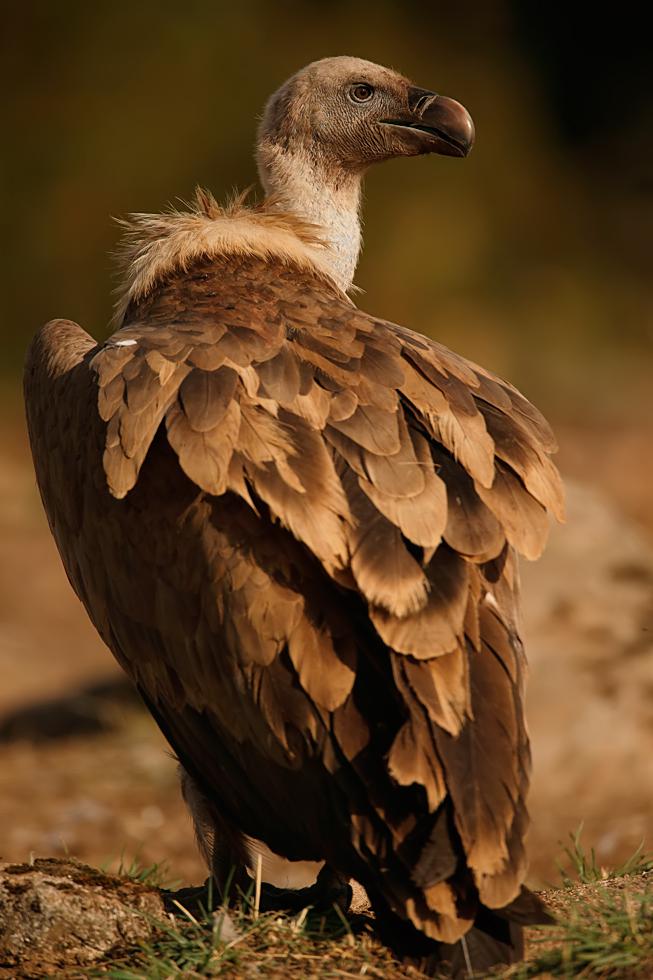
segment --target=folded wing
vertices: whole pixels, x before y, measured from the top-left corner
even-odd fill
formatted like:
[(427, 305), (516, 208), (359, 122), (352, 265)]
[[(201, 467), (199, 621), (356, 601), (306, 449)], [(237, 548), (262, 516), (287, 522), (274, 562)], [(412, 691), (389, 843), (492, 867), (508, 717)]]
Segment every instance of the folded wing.
[[(161, 608), (176, 608), (182, 586), (170, 586), (166, 604), (159, 595), (144, 618), (157, 630), (164, 660), (181, 676), (181, 695), (155, 664), (135, 665), (135, 646), (113, 640), (178, 742), (185, 762), (201, 770), (191, 738), (175, 720), (176, 699), (221, 720), (212, 635), (246, 680), (241, 705), (254, 704), (290, 766), (303, 753), (318, 753), (330, 771), (346, 766), (358, 791), (368, 795), (369, 814), (355, 819), (358, 854), (378, 853), (380, 837), (403, 868), (392, 902), (427, 934), (452, 941), (467, 928), (474, 911), (460, 911), (460, 851), (484, 904), (500, 908), (518, 896), (524, 874), (523, 837), (529, 757), (522, 713), (523, 656), (517, 630), (515, 551), (536, 558), (545, 544), (549, 513), (562, 517), (562, 487), (549, 457), (555, 443), (544, 419), (515, 389), (424, 337), (361, 313), (319, 278), (271, 261), (226, 257), (171, 279), (129, 312), (123, 327), (97, 352), (82, 338), (79, 367), (97, 388), (95, 405), (103, 438), (101, 469), (117, 507), (133, 498), (149, 458), (162, 452), (162, 433), (194, 491), (192, 532), (209, 577), (194, 593), (195, 639), (162, 624)], [(35, 456), (41, 460), (40, 484), (56, 487), (58, 475), (43, 468), (71, 466), (62, 437), (55, 463), (44, 460), (50, 444), (37, 374), (60, 383), (44, 364), (61, 339), (51, 333), (32, 358), (26, 395)], [(390, 711), (393, 722), (381, 738), (375, 705), (356, 688), (358, 677), (375, 678), (392, 691), (378, 698), (378, 711)], [(218, 525), (227, 513), (249, 526), (239, 537)], [(174, 662), (175, 643), (191, 644), (186, 668)], [(395, 814), (390, 800), (400, 786), (412, 796)], [(244, 739), (255, 737), (256, 725), (232, 718)], [(76, 382), (66, 389), (64, 412), (75, 412)], [(70, 502), (57, 489), (44, 493), (65, 511)], [(365, 757), (368, 746), (384, 759), (381, 772)], [(68, 453), (75, 453), (80, 431), (68, 439)], [(116, 637), (122, 630), (111, 622), (104, 632)], [(265, 535), (279, 546), (266, 551)], [(62, 413), (51, 426), (62, 432)]]

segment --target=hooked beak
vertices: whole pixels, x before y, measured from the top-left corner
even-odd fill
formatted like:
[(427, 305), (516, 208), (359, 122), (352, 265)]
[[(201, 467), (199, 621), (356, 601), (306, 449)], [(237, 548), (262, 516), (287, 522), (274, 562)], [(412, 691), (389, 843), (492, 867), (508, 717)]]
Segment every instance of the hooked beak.
[(436, 153), (449, 156), (464, 157), (468, 155), (473, 146), (475, 134), (474, 124), (468, 112), (461, 104), (454, 100), (423, 89), (411, 88), (409, 92), (409, 112), (404, 116), (381, 121), (386, 125), (399, 128), (413, 132), (420, 144), (420, 153)]

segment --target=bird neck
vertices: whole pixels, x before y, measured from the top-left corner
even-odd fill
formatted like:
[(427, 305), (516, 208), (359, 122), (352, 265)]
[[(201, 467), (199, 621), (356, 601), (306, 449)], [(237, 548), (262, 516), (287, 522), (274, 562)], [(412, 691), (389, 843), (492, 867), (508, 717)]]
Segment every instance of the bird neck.
[(291, 213), (319, 227), (323, 246), (319, 248), (320, 265), (328, 271), (340, 287), (346, 291), (351, 287), (361, 248), (361, 225), (360, 214), (362, 174), (331, 170), (322, 160), (275, 146), (271, 146), (259, 156), (259, 166), (262, 184), (270, 200), (270, 208)]

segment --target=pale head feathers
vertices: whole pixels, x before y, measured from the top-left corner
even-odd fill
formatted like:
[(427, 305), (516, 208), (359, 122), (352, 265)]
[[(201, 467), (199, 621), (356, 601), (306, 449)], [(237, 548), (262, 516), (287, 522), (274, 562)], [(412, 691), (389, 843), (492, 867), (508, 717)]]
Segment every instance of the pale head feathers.
[[(261, 181), (266, 190), (271, 189), (269, 181), (275, 177), (270, 171), (275, 155), (281, 152), (301, 156), (306, 165), (321, 168), (329, 179), (337, 183), (344, 181), (352, 174), (360, 176), (370, 164), (397, 154), (397, 145), (393, 143), (390, 130), (375, 124), (407, 107), (407, 95), (411, 85), (410, 81), (395, 71), (359, 58), (340, 56), (316, 61), (303, 68), (284, 83), (267, 101), (258, 131), (257, 156)], [(366, 86), (374, 91), (368, 99), (356, 100), (356, 86)]]

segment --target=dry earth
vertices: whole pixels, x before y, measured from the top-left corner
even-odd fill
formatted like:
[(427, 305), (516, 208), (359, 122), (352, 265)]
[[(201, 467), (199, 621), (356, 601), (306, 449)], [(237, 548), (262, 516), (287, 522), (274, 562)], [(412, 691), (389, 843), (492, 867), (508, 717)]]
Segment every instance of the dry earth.
[[(110, 876), (70, 859), (40, 859), (31, 864), (0, 865), (0, 980), (30, 980), (43, 977), (77, 980), (103, 976), (115, 980), (163, 980), (169, 977), (256, 977), (303, 980), (367, 977), (371, 980), (420, 980), (424, 975), (414, 967), (396, 962), (375, 936), (374, 918), (366, 908), (341, 920), (305, 913), (286, 917), (275, 913), (261, 913), (247, 905), (220, 907), (207, 916), (205, 890), (165, 890), (121, 877)], [(496, 980), (580, 976), (617, 980), (647, 980), (653, 967), (653, 945), (650, 934), (653, 918), (653, 871), (606, 880), (571, 884), (541, 893), (556, 920), (552, 926), (527, 929), (525, 963), (492, 973)], [(482, 979), (477, 969), (470, 976)]]

